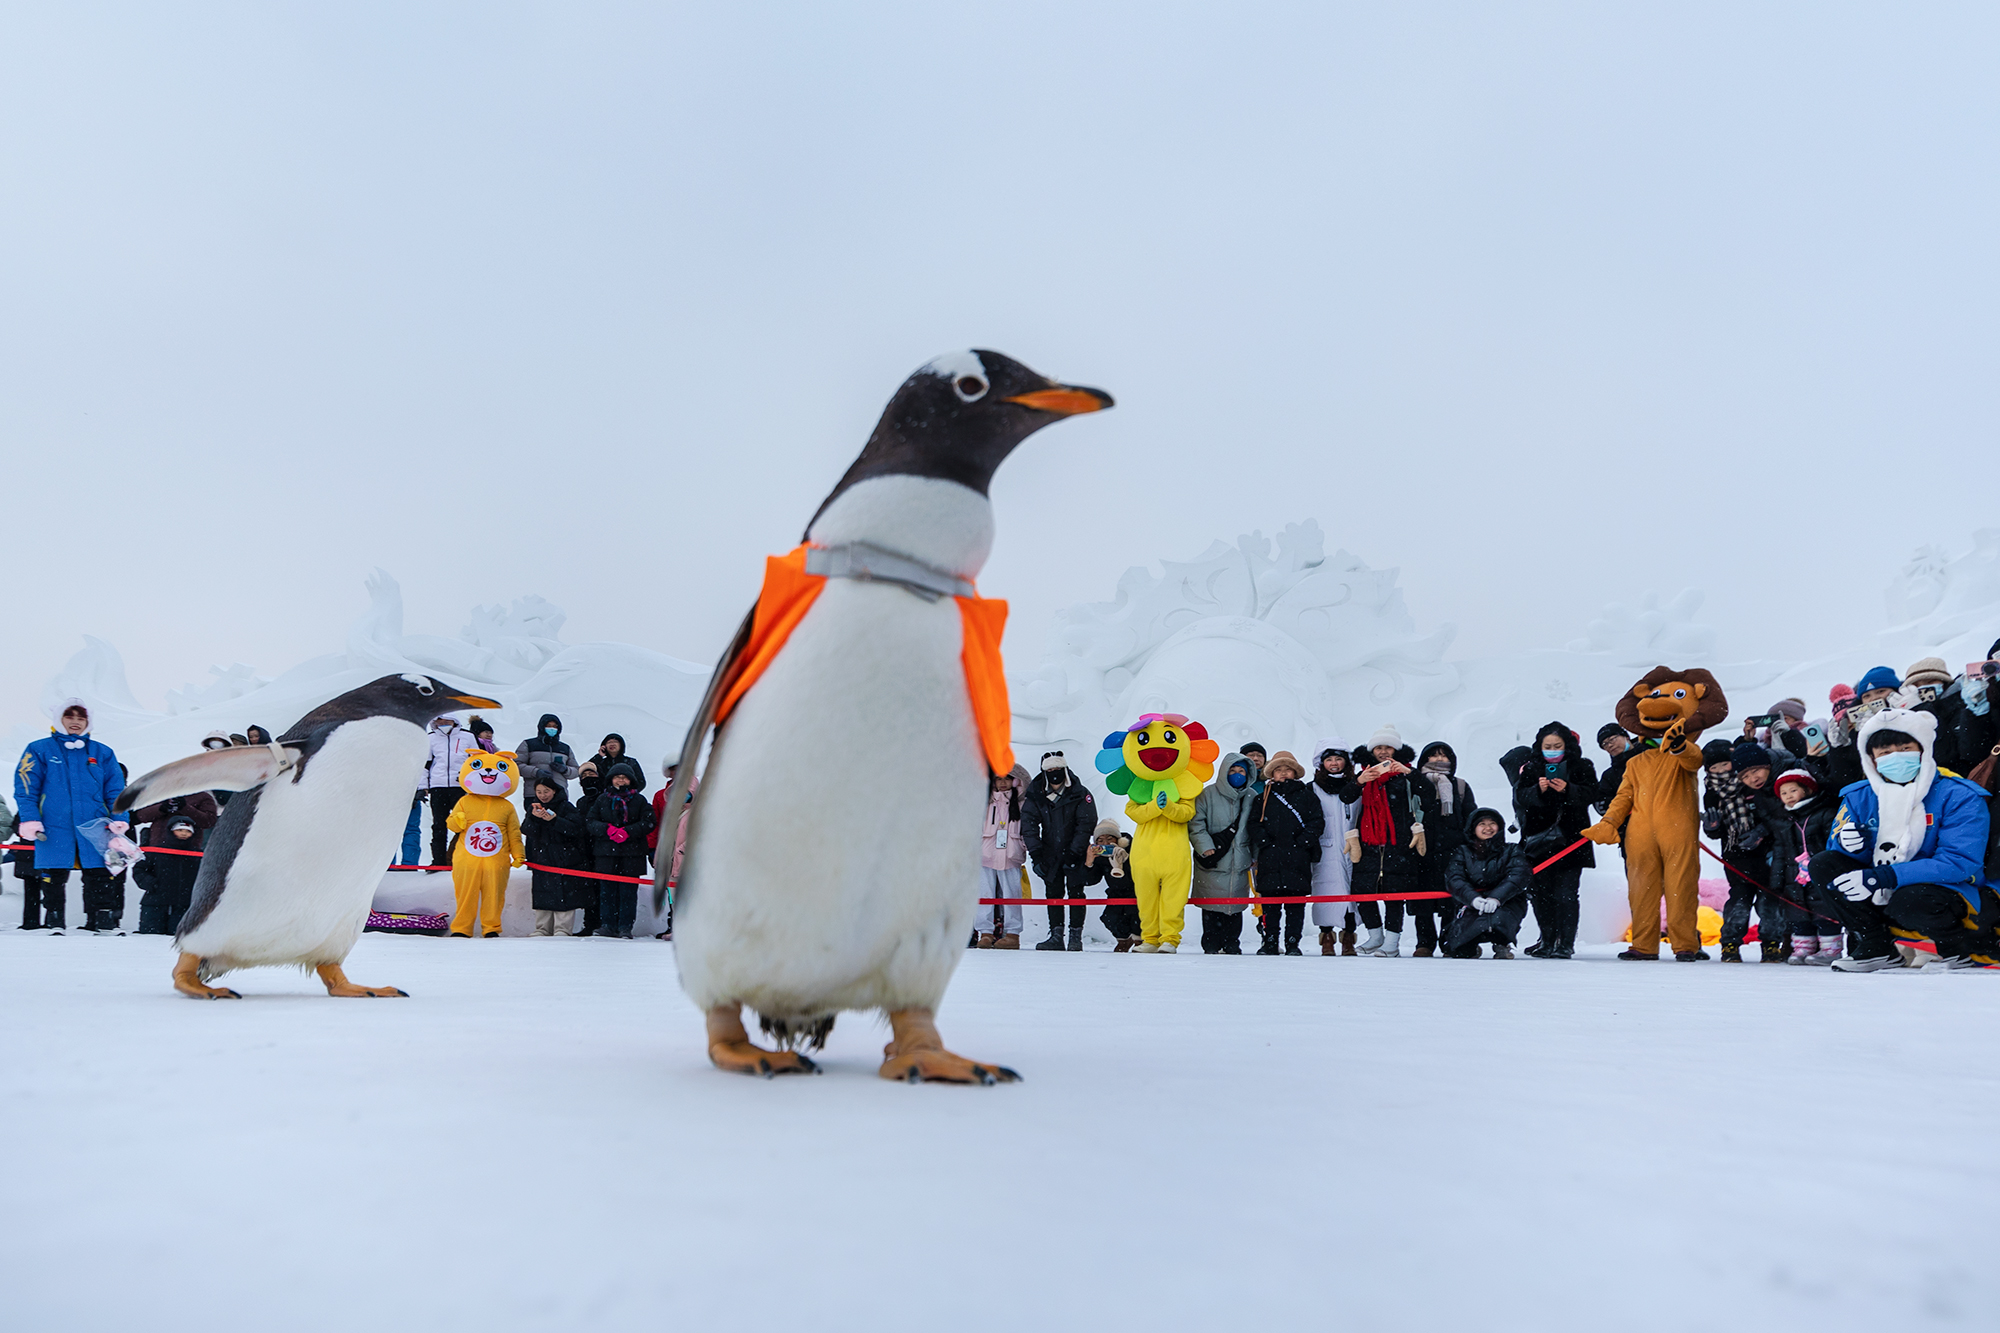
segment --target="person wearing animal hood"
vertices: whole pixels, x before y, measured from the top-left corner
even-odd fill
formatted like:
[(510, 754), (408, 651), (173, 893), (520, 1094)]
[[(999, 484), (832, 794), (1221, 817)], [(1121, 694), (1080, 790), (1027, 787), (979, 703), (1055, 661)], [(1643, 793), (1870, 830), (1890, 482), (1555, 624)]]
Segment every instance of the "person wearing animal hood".
[(1481, 943), (1492, 943), (1494, 959), (1512, 959), (1514, 942), (1525, 915), (1529, 866), (1520, 846), (1505, 842), (1503, 817), (1491, 808), (1479, 808), (1472, 813), (1469, 838), (1455, 850), (1446, 870), (1446, 881), (1459, 909), (1445, 933), (1446, 956), (1463, 959), (1477, 958)]
[[(1302, 897), (1311, 894), (1313, 864), (1320, 857), (1324, 817), (1312, 788), (1305, 781), (1304, 768), (1289, 751), (1281, 751), (1271, 757), (1265, 768), (1265, 791), (1254, 799), (1252, 819), (1258, 894), (1262, 897)], [(1281, 930), (1283, 953), (1289, 956), (1302, 956), (1300, 945), (1304, 927), (1306, 904), (1265, 905), (1264, 938), (1258, 954), (1279, 954)]]
[(1572, 845), (1594, 821), (1590, 802), (1598, 792), (1596, 766), (1583, 754), (1579, 735), (1557, 720), (1538, 730), (1533, 747), (1534, 757), (1525, 765), (1515, 785), (1515, 803), (1521, 814), (1521, 853), (1533, 873), (1527, 896), (1536, 918), (1540, 939), (1526, 951), (1533, 958), (1572, 959), (1579, 914), (1579, 885), (1584, 870), (1595, 866), (1593, 847), (1587, 842), (1534, 874), (1532, 870)]
[(1627, 761), (1623, 783), (1599, 822), (1584, 831), (1584, 836), (1603, 846), (1625, 841), (1632, 946), (1618, 956), (1628, 960), (1658, 960), (1661, 905), (1665, 901), (1669, 936), (1676, 961), (1704, 961), (1698, 926), (1699, 830), (1695, 779), (1702, 766), (1699, 734), (1728, 717), (1728, 702), (1713, 674), (1703, 669), (1676, 670), (1662, 666), (1647, 673), (1617, 702), (1616, 718), (1629, 733), (1640, 737), (1637, 754)]
[(560, 717), (552, 713), (545, 713), (539, 719), (534, 735), (519, 742), (513, 751), (524, 771), (534, 770), (556, 779), (567, 793), (567, 784), (578, 777), (579, 767), (569, 744), (561, 739), (562, 725)]
[(1194, 857), (1192, 896), (1201, 907), (1201, 946), (1204, 954), (1240, 954), (1243, 905), (1210, 906), (1200, 903), (1204, 899), (1250, 897), (1250, 869), (1255, 856), (1251, 829), (1253, 765), (1238, 751), (1224, 755), (1216, 778), (1197, 796), (1189, 831)]
[[(1321, 855), (1313, 867), (1311, 890), (1312, 896), (1343, 896), (1349, 894), (1352, 863), (1346, 854), (1346, 843), (1355, 809), (1341, 798), (1341, 792), (1355, 764), (1343, 741), (1328, 738), (1318, 746), (1311, 786), (1322, 810)], [(1355, 916), (1353, 903), (1311, 903), (1311, 923), (1319, 932), (1320, 956), (1355, 955)]]
[[(1353, 889), (1357, 895), (1399, 895), (1419, 891), (1419, 862), (1426, 844), (1422, 802), (1411, 782), (1411, 767), (1396, 756), (1404, 747), (1397, 727), (1387, 723), (1368, 739), (1369, 764), (1350, 777), (1340, 790), (1343, 802), (1360, 808), (1347, 838), (1347, 853), (1354, 864)], [(1363, 901), (1357, 904), (1359, 916), (1370, 933), (1358, 952), (1364, 957), (1399, 957), (1404, 905), (1400, 898), (1386, 901)]]
[[(79, 831), (83, 824), (107, 819), (110, 832), (122, 835), (129, 827), (128, 821), (114, 816), (111, 806), (126, 784), (113, 749), (91, 737), (89, 710), (81, 699), (69, 698), (56, 710), (51, 734), (28, 744), (15, 771), (14, 794), (18, 817), (17, 838), (32, 843), (37, 882), (30, 882), (22, 928), (64, 930), (69, 870), (81, 869), (85, 912), (92, 915), (91, 928), (103, 928), (112, 909), (110, 899), (118, 892), (99, 848)], [(44, 919), (34, 921), (37, 888)]]
[[(1419, 885), (1423, 891), (1450, 892), (1445, 874), (1452, 854), (1470, 837), (1471, 817), (1478, 804), (1469, 783), (1456, 775), (1457, 755), (1449, 744), (1440, 740), (1426, 745), (1418, 756), (1417, 774), (1411, 781), (1423, 805), (1427, 849), (1419, 864)], [(1413, 900), (1408, 909), (1416, 930), (1415, 957), (1433, 957), (1438, 946), (1440, 926), (1449, 924), (1456, 911), (1447, 899)]]
[(1831, 965), (1838, 972), (1868, 972), (1899, 965), (1894, 940), (1929, 938), (1953, 968), (1995, 965), (2000, 899), (1986, 880), (1983, 867), (1990, 829), (1988, 794), (1973, 781), (1940, 773), (1934, 759), (1937, 719), (1929, 714), (1891, 707), (1866, 720), (1857, 738), (1866, 779), (1843, 789), (1826, 850), (1812, 858), (1811, 880), (1838, 893), (1837, 906), (1851, 937), (1852, 953)]

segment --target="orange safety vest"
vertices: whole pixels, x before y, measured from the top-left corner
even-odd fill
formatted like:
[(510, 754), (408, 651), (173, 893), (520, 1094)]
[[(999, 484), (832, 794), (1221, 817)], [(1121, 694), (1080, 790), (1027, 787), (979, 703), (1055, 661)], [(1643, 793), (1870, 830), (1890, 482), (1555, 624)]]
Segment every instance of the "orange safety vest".
[[(766, 576), (753, 615), (750, 639), (732, 665), (714, 720), (719, 726), (780, 653), (825, 586), (828, 576), (806, 573), (806, 557), (811, 544), (801, 544), (783, 557), (767, 557)], [(1015, 764), (1010, 742), (1011, 717), (1000, 647), (1008, 610), (1007, 602), (974, 596), (956, 596), (963, 624), (962, 662), (970, 701), (984, 756), (992, 773), (1007, 774)]]

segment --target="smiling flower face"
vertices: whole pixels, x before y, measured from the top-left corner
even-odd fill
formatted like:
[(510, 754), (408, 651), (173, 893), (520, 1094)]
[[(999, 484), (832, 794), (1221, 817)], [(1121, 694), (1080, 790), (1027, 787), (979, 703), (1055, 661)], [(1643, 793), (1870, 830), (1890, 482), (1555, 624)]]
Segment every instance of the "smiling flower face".
[(1107, 775), (1107, 786), (1113, 792), (1143, 805), (1165, 792), (1171, 800), (1191, 800), (1213, 774), (1220, 747), (1208, 737), (1203, 725), (1178, 714), (1147, 714), (1125, 731), (1109, 734), (1096, 760), (1096, 768)]
[(461, 767), (458, 784), (469, 794), (505, 797), (514, 790), (518, 777), (516, 765), (512, 755), (504, 753), (493, 754), (480, 751), (467, 756)]

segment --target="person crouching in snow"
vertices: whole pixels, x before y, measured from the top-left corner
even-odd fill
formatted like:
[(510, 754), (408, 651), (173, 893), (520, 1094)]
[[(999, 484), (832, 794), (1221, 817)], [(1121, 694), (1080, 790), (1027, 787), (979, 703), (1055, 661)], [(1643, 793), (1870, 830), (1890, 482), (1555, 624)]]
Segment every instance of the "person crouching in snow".
[(1455, 850), (1446, 870), (1447, 885), (1460, 907), (1446, 934), (1447, 956), (1461, 959), (1478, 958), (1480, 943), (1492, 943), (1494, 959), (1513, 959), (1513, 945), (1526, 912), (1530, 869), (1519, 845), (1506, 843), (1502, 816), (1488, 807), (1474, 811), (1470, 839)]
[[(1022, 800), (1028, 774), (1018, 763), (1009, 773), (990, 777), (989, 800), (981, 841), (981, 868), (979, 897), (1008, 899), (1005, 905), (980, 904), (975, 914), (975, 947), (1019, 950), (1024, 914), (1019, 902), (1026, 851), (1021, 835)], [(1049, 938), (1036, 948), (1042, 951), (1064, 951), (1061, 933), (1052, 928)]]
[(1248, 898), (1254, 845), (1251, 827), (1255, 802), (1251, 792), (1252, 766), (1240, 752), (1224, 755), (1217, 777), (1197, 796), (1189, 833), (1194, 856), (1192, 897), (1201, 910), (1201, 947), (1205, 954), (1239, 954), (1244, 907), (1240, 905), (1209, 906), (1204, 899)]
[(142, 891), (137, 934), (175, 935), (191, 901), (192, 890), (202, 864), (199, 856), (152, 855), (153, 847), (174, 851), (199, 852), (202, 847), (202, 831), (190, 815), (177, 814), (162, 821), (159, 835), (147, 837), (147, 852), (133, 868), (132, 877)]
[[(1320, 838), (1325, 820), (1315, 793), (1304, 781), (1305, 770), (1291, 753), (1282, 750), (1270, 758), (1264, 770), (1266, 789), (1254, 802), (1252, 834), (1256, 853), (1256, 886), (1260, 897), (1301, 897), (1311, 894), (1313, 866), (1321, 854)], [(1261, 955), (1279, 954), (1281, 934), (1284, 955), (1300, 956), (1305, 917), (1305, 903), (1265, 905), (1264, 938), (1257, 952)]]
[(1842, 790), (1827, 848), (1811, 861), (1811, 880), (1838, 893), (1838, 909), (1851, 936), (1852, 955), (1831, 964), (1837, 972), (1869, 972), (1900, 965), (1893, 938), (1928, 937), (1952, 968), (1995, 965), (1995, 923), (2000, 921), (2000, 901), (1982, 871), (1991, 826), (1986, 792), (1970, 780), (1939, 773), (1933, 755), (1938, 720), (1929, 714), (1890, 707), (1867, 719), (1857, 737), (1865, 779)]
[[(1088, 885), (1104, 884), (1104, 898), (1135, 898), (1134, 885), (1127, 865), (1131, 842), (1114, 819), (1106, 818), (1097, 823), (1085, 852), (1083, 884)], [(1118, 941), (1113, 952), (1129, 952), (1142, 941), (1142, 923), (1136, 902), (1104, 906), (1101, 916), (1103, 927)]]
[(1778, 775), (1775, 794), (1786, 813), (1772, 859), (1785, 871), (1786, 895), (1792, 900), (1790, 965), (1830, 965), (1843, 955), (1843, 938), (1839, 907), (1830, 889), (1812, 883), (1808, 867), (1815, 851), (1828, 845), (1838, 800), (1837, 793), (1821, 791), (1816, 777), (1802, 767)]
[(483, 925), (485, 939), (500, 936), (509, 869), (525, 864), (518, 815), (509, 797), (517, 785), (518, 769), (512, 756), (474, 749), (462, 762), (459, 780), (463, 795), (452, 807), (445, 827), (459, 836), (452, 851), (452, 874), (456, 908), (451, 925), (452, 937), (471, 937), (476, 922)]
[(533, 934), (539, 936), (574, 935), (576, 911), (586, 896), (597, 897), (596, 882), (561, 874), (561, 870), (590, 868), (592, 858), (583, 817), (567, 797), (567, 781), (553, 772), (538, 769), (531, 772), (526, 817), (523, 823), (527, 862), (540, 868), (532, 870)]
[(586, 823), (593, 845), (597, 873), (631, 878), (636, 882), (599, 881), (601, 925), (596, 933), (601, 937), (630, 939), (636, 918), (638, 880), (646, 875), (645, 835), (653, 826), (653, 810), (648, 797), (638, 788), (637, 771), (630, 761), (618, 760), (608, 764), (607, 786), (599, 793), (587, 811)]

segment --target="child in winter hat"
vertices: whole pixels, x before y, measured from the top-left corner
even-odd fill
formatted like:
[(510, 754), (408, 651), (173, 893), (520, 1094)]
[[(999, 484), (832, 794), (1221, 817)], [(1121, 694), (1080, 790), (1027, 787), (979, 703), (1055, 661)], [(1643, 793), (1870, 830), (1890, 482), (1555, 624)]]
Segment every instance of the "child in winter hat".
[(1855, 689), (1861, 703), (1875, 702), (1868, 696), (1872, 694), (1885, 699), (1892, 693), (1902, 688), (1903, 683), (1889, 666), (1881, 665), (1872, 668), (1856, 682)]
[(1829, 692), (1829, 702), (1835, 719), (1842, 719), (1858, 698), (1856, 691), (1851, 685), (1837, 684)]
[[(1086, 855), (1084, 883), (1088, 885), (1105, 884), (1104, 896), (1114, 898), (1134, 897), (1133, 885), (1127, 867), (1131, 839), (1115, 819), (1107, 818), (1096, 823)], [(1101, 918), (1104, 928), (1118, 941), (1113, 952), (1128, 952), (1142, 940), (1142, 923), (1135, 904), (1105, 906)]]

